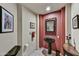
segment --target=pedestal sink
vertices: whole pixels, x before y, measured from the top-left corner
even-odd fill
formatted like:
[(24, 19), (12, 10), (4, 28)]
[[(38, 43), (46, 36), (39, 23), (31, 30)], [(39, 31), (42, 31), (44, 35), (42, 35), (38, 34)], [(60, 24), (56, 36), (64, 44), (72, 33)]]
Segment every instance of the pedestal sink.
[(46, 36), (44, 40), (48, 43), (48, 54), (51, 54), (52, 48), (51, 49), (51, 44), (55, 42), (55, 38), (54, 40), (51, 36)]

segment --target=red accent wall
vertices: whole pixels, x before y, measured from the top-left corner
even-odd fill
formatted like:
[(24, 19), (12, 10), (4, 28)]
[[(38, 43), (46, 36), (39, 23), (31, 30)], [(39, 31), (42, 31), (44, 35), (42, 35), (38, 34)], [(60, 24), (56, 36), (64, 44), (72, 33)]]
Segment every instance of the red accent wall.
[[(45, 35), (50, 35), (54, 37), (55, 41), (56, 42), (52, 44), (52, 49), (55, 50), (59, 50), (63, 55), (64, 51), (63, 53), (63, 47), (62, 47), (65, 41), (65, 8), (63, 8), (58, 11), (53, 12), (48, 14), (42, 15), (39, 16), (39, 20), (40, 18), (39, 23), (39, 47), (43, 47), (48, 48), (47, 44), (44, 40)], [(56, 36), (54, 33), (50, 34), (52, 33), (45, 33), (45, 20), (51, 18), (52, 18), (55, 17), (57, 18), (56, 22), (57, 20), (56, 27)], [(57, 37), (58, 35), (59, 37), (60, 38)]]

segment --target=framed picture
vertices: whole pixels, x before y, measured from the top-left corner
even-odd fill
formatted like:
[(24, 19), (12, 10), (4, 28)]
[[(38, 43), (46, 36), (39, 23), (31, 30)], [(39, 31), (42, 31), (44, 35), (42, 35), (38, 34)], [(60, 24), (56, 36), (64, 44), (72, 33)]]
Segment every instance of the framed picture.
[(8, 11), (2, 7), (0, 5), (0, 33), (11, 32), (15, 31), (14, 30), (14, 16)]
[(56, 18), (50, 18), (52, 19), (47, 19), (45, 22), (46, 32), (55, 32), (56, 26)]
[(73, 29), (78, 29), (79, 27), (79, 15), (77, 15), (72, 19), (72, 23)]
[(30, 29), (35, 29), (35, 23), (31, 22), (30, 23)]

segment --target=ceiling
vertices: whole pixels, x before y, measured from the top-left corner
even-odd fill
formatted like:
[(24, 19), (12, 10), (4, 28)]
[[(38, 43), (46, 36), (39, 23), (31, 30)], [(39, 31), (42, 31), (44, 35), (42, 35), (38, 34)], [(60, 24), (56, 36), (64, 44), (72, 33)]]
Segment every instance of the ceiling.
[[(24, 6), (33, 12), (37, 14), (44, 14), (52, 12), (60, 9), (66, 5), (66, 3), (23, 3), (22, 5)], [(48, 5), (49, 7), (50, 5), (51, 9), (52, 10), (48, 11), (45, 10)]]

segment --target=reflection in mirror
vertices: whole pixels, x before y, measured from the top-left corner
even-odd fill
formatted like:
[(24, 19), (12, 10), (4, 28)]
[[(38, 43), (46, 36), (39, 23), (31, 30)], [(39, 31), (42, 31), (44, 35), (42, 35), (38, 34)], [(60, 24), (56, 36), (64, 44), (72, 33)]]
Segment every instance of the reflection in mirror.
[(55, 18), (47, 19), (45, 22), (45, 26), (46, 32), (55, 32), (56, 28), (56, 16)]

